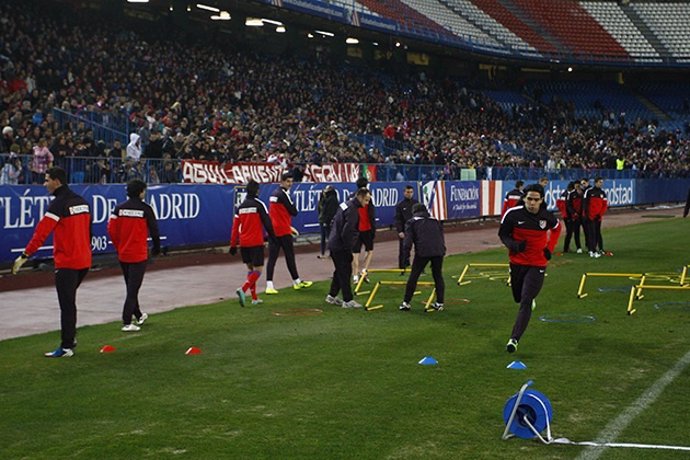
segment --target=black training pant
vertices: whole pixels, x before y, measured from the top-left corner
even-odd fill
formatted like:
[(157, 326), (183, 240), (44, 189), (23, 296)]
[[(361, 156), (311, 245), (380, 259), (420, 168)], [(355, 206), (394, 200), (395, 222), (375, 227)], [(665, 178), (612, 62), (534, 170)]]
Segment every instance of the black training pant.
[(439, 303), (444, 303), (445, 285), (442, 272), (443, 256), (425, 257), (421, 257), (415, 254), (413, 261), (410, 275), (407, 282), (404, 300), (405, 302), (410, 303), (417, 285), (418, 280), (422, 272), (428, 263), (431, 262), (432, 273), (434, 280), (436, 292), (436, 301)]
[(530, 321), (532, 310), (532, 302), (538, 295), (543, 285), (545, 274), (545, 267), (540, 267), (520, 265), (510, 263), (510, 271), (511, 287), (514, 299), (520, 305), (516, 320), (510, 337), (519, 341), (521, 337), (524, 333)]
[(592, 252), (599, 250), (603, 251), (603, 240), (601, 232), (601, 219), (589, 220), (589, 230), (585, 233), (587, 233), (587, 246), (589, 251)]
[(399, 263), (399, 267), (400, 269), (404, 269), (410, 265), (409, 255), (406, 256), (404, 252), (404, 239), (399, 239), (399, 258), (398, 256)]
[(589, 251), (590, 243), (590, 236), (589, 236), (591, 232), (591, 221), (583, 217), (582, 220), (582, 226), (584, 234), (585, 240), (585, 245)]
[(337, 251), (331, 251), (331, 257), (335, 267), (329, 292), (329, 295), (336, 297), (338, 293), (342, 291), (343, 301), (348, 302), (353, 299), (353, 295), (350, 281), (352, 274), (352, 267), (353, 255), (351, 250), (341, 250)]
[(331, 224), (320, 223), (320, 231), (321, 229), (320, 238), (320, 254), (325, 256), (326, 252), (329, 236), (331, 231)]
[(76, 299), (76, 293), (79, 286), (88, 272), (88, 269), (77, 270), (60, 268), (55, 270), (55, 282), (61, 314), (61, 348), (73, 348), (76, 344), (76, 322), (77, 318)]
[(266, 272), (266, 280), (272, 282), (276, 263), (281, 249), (282, 248), (285, 255), (286, 263), (293, 281), (299, 277), (296, 265), (292, 235), (285, 235), (283, 236), (274, 238), (269, 238), (269, 254)]
[(566, 230), (566, 234), (564, 242), (564, 252), (568, 252), (570, 248), (570, 242), (573, 235), (577, 250), (581, 248), (580, 232), (580, 228), (581, 224), (579, 219), (566, 219), (565, 222)]
[(122, 319), (124, 325), (131, 324), (133, 314), (139, 320), (142, 315), (138, 300), (138, 294), (145, 274), (147, 261), (135, 263), (130, 263), (120, 262), (126, 285), (126, 297), (123, 309)]

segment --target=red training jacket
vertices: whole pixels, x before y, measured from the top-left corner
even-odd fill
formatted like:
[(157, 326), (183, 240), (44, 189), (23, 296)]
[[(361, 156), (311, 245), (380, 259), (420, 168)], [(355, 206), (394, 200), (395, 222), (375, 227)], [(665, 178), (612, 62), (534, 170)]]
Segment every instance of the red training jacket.
[[(542, 207), (536, 214), (529, 213), (524, 205), (510, 208), (501, 221), (499, 232), (500, 239), (509, 249), (509, 258), (511, 263), (529, 266), (546, 267), (548, 263), (543, 251), (546, 247), (553, 253), (561, 231), (561, 226), (558, 219), (550, 212)], [(526, 241), (526, 249), (521, 252), (516, 252), (515, 247), (522, 241)]]
[(604, 190), (596, 187), (591, 187), (585, 192), (583, 200), (583, 206), (585, 214), (588, 220), (600, 220), (606, 212), (608, 208), (608, 202), (606, 194)]
[(269, 212), (271, 221), (276, 237), (286, 236), (291, 234), (291, 220), (292, 216), (296, 216), (298, 212), (289, 196), (288, 191), (279, 186), (274, 192), (270, 198)]
[(160, 240), (158, 227), (155, 215), (151, 207), (136, 196), (116, 206), (108, 222), (107, 229), (117, 253), (120, 261), (126, 263), (139, 263), (148, 259), (148, 246), (147, 241), (149, 234), (153, 242), (153, 253), (157, 255), (160, 251)]
[(250, 247), (263, 246), (264, 242), (264, 227), (268, 233), (272, 237), (276, 236), (264, 203), (257, 198), (249, 195), (247, 197), (237, 209), (233, 221), (230, 246), (235, 247), (239, 246), (246, 248)]
[(91, 242), (91, 219), (89, 206), (83, 198), (75, 193), (66, 185), (63, 185), (54, 191), (55, 198), (51, 203), (46, 213), (37, 226), (31, 240), (26, 247), (24, 252), (30, 256), (40, 248), (51, 232), (54, 232), (53, 243), (53, 255), (56, 269), (69, 269), (80, 270), (90, 268), (92, 263)]
[(567, 197), (569, 192), (570, 191), (566, 190), (561, 193), (560, 197), (556, 200), (556, 205), (558, 210), (559, 210), (561, 217), (566, 218), (567, 216), (567, 205), (566, 207)]
[(503, 217), (507, 211), (509, 209), (516, 206), (518, 202), (522, 199), (524, 195), (523, 192), (516, 188), (506, 194), (503, 205), (501, 213), (501, 217)]

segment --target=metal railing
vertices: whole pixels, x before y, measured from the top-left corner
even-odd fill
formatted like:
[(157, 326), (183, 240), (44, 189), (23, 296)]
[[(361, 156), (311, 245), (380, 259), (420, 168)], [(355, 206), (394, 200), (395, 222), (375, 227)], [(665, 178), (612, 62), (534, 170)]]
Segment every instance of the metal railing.
[[(167, 183), (177, 183), (182, 181), (179, 160), (143, 159), (137, 161), (129, 159), (125, 160), (109, 157), (83, 157), (69, 156), (55, 158), (53, 165), (61, 167), (67, 172), (69, 183), (74, 184), (88, 184), (125, 183), (133, 179), (140, 179), (150, 184)], [(18, 155), (0, 154), (0, 185), (27, 184), (44, 184), (44, 173), (34, 171), (33, 155)]]
[[(440, 180), (512, 180), (536, 181), (543, 177), (553, 180), (578, 180), (584, 177), (593, 178), (599, 176), (605, 179), (623, 179), (689, 177), (690, 171), (678, 172), (664, 171), (646, 172), (630, 169), (619, 170), (609, 169), (571, 169), (549, 170), (538, 168), (482, 167), (471, 169), (457, 167), (453, 165), (441, 165), (390, 163), (371, 165), (376, 167), (376, 181), (385, 182), (425, 181)], [(107, 157), (78, 157), (70, 156), (57, 158), (52, 165), (61, 167), (67, 171), (69, 180), (71, 184), (92, 183), (125, 183), (132, 179), (140, 179), (150, 184), (182, 182), (181, 161), (174, 159), (149, 159), (143, 158), (138, 161)], [(0, 154), (0, 185), (15, 184), (43, 184), (44, 174), (34, 172), (33, 155), (20, 155)]]

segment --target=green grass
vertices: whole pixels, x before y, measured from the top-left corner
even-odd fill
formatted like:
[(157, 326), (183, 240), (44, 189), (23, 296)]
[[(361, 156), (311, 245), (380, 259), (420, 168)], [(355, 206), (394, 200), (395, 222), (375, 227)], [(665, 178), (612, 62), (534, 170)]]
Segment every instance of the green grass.
[[(528, 377), (550, 398), (554, 407), (553, 434), (576, 440), (590, 440), (690, 350), (690, 307), (667, 304), (655, 309), (654, 304), (689, 299), (683, 292), (648, 291), (644, 300), (636, 303), (637, 315), (626, 316), (627, 292), (599, 292), (598, 287), (621, 287), (632, 282), (620, 279), (591, 279), (587, 285), (588, 297), (579, 301), (575, 295), (582, 272), (588, 271), (676, 271), (689, 261), (686, 248), (687, 224), (674, 219), (603, 231), (606, 244), (616, 255), (594, 261), (584, 255), (555, 256), (531, 322), (515, 356), (508, 355), (504, 348), (517, 312), (508, 288), (498, 281), (478, 280), (458, 288), (453, 279), (468, 262), (507, 262), (503, 249), (446, 258), (447, 310), (425, 315), (418, 295), (409, 314), (397, 311), (403, 288), (382, 287), (378, 298), (386, 307), (375, 312), (350, 311), (324, 305), (326, 282), (296, 293), (287, 289), (258, 307), (239, 308), (235, 300), (152, 315), (140, 334), (123, 335), (116, 324), (80, 328), (77, 355), (72, 359), (50, 360), (41, 357), (57, 340), (56, 332), (0, 342), (0, 458), (318, 458), (456, 459), (575, 458), (582, 448), (567, 446), (547, 446), (524, 440), (501, 441), (503, 405)], [(687, 445), (687, 414), (690, 397), (687, 368), (644, 413), (621, 434), (619, 442)], [(687, 453), (609, 448), (602, 459), (687, 458)], [(543, 314), (595, 315), (596, 321), (588, 324), (546, 323), (537, 319)], [(272, 312), (304, 307), (324, 308), (319, 317), (275, 316)], [(505, 369), (514, 358), (528, 365), (526, 372)], [(416, 363), (427, 354), (439, 360), (439, 366), (421, 366)], [(184, 351), (193, 344), (204, 351), (198, 356), (184, 356)], [(116, 353), (98, 353), (104, 343), (117, 347)]]

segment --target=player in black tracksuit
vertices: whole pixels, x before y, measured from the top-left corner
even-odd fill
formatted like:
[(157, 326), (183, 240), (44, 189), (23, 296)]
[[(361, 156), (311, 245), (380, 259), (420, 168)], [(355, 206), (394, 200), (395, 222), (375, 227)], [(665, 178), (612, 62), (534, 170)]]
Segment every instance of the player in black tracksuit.
[(426, 207), (420, 203), (413, 205), (413, 218), (407, 221), (405, 229), (404, 250), (408, 260), (413, 244), (415, 248), (415, 254), (403, 301), (399, 307), (400, 311), (410, 311), (410, 303), (420, 275), (428, 263), (431, 263), (432, 273), (434, 280), (436, 292), (436, 300), (430, 307), (438, 311), (443, 310), (445, 287), (442, 270), (443, 258), (446, 251), (442, 223), (430, 216)]
[(558, 220), (552, 213), (541, 207), (544, 200), (544, 189), (538, 183), (526, 187), (524, 200), (521, 205), (509, 209), (502, 219), (499, 231), (499, 238), (509, 250), (511, 287), (514, 300), (521, 305), (506, 349), (510, 354), (516, 350), (520, 339), (527, 327), (531, 316), (532, 309), (537, 305), (533, 303), (542, 287), (545, 271), (561, 231), (561, 226)]
[[(395, 211), (395, 225), (399, 240), (399, 268), (403, 270), (410, 265), (409, 254), (405, 254), (404, 248), (405, 230), (405, 224), (413, 217), (412, 208), (418, 201), (413, 198), (414, 189), (411, 185), (407, 185), (405, 188), (403, 200), (396, 204)], [(401, 275), (405, 273), (402, 271)]]
[[(359, 210), (370, 201), (371, 195), (369, 190), (365, 188), (360, 188), (354, 197), (341, 205), (333, 220), (331, 232), (329, 237), (328, 246), (335, 269), (326, 302), (330, 304), (341, 305), (345, 308), (358, 308), (362, 306), (354, 301), (350, 281), (352, 273), (353, 246), (359, 235)], [(342, 299), (337, 298), (337, 294), (342, 291)]]

